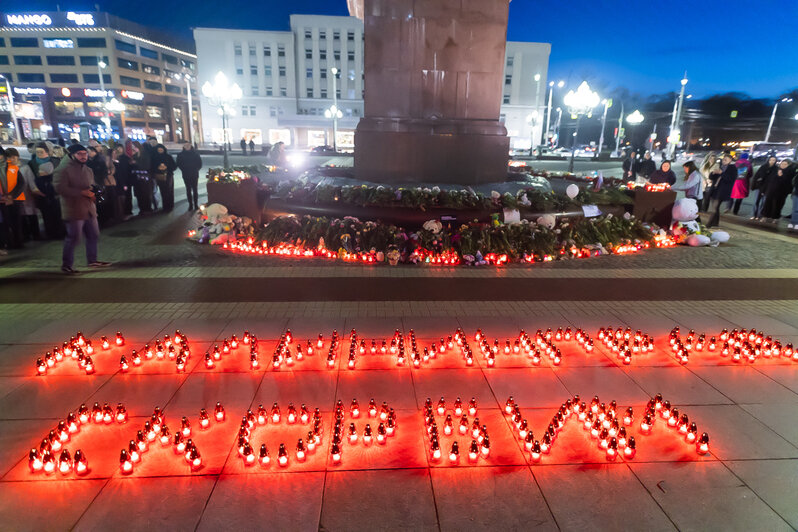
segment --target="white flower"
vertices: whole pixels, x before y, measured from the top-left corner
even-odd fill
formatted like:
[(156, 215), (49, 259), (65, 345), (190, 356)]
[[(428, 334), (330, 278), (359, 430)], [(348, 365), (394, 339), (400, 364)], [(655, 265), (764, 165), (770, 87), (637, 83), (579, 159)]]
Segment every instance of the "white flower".
[(613, 214), (612, 213), (608, 213), (606, 217), (607, 219), (611, 219), (613, 216)]
[(491, 191), (491, 198), (495, 200), (498, 200), (501, 196), (499, 192), (495, 191)]
[(436, 186), (435, 185), (432, 189), (432, 193), (436, 194), (436, 195), (440, 193), (441, 191), (440, 187)]
[(520, 198), (520, 203), (525, 206), (529, 206), (531, 205), (531, 201), (528, 198), (527, 194), (525, 193), (523, 193)]
[(625, 220), (630, 220), (632, 216), (631, 215), (629, 212), (625, 212), (623, 216)]

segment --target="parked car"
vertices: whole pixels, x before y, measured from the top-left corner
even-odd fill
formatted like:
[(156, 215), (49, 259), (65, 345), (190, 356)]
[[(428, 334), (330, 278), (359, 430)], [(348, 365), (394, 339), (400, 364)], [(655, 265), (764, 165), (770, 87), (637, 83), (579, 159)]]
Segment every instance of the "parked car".
[(316, 146), (311, 149), (311, 154), (316, 155), (335, 155), (336, 153), (335, 149), (331, 146), (327, 145), (320, 146)]

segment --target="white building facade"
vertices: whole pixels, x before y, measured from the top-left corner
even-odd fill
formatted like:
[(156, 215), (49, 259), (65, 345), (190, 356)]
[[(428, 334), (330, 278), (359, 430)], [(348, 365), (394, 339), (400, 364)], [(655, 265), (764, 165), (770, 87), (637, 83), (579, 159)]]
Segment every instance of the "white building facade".
[[(345, 151), (354, 149), (354, 132), (364, 108), (364, 41), (362, 20), (354, 17), (291, 15), (289, 31), (266, 31), (199, 28), (194, 30), (198, 61), (198, 85), (211, 82), (219, 71), (241, 87), (244, 96), (236, 104), (228, 125), (228, 135), (234, 146), (242, 139), (254, 141), (256, 145), (273, 144), (279, 141), (298, 149), (333, 144), (333, 120), (324, 115), (335, 104), (342, 114), (337, 123), (337, 147)], [(534, 137), (540, 143), (543, 122), (535, 117), (543, 116), (550, 45), (543, 43), (522, 43), (508, 42), (504, 98), (501, 112), (514, 149), (528, 149)], [(203, 140), (206, 145), (221, 144), (223, 137), (221, 116), (205, 97), (200, 96), (203, 119)], [(332, 68), (339, 73), (333, 77)]]

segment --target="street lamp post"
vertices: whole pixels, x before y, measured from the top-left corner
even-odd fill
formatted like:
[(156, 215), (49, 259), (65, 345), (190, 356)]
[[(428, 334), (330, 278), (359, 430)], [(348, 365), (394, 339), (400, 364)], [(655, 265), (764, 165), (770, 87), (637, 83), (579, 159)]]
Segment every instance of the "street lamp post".
[(618, 156), (620, 155), (620, 142), (622, 134), (623, 129), (624, 113), (624, 104), (625, 103), (621, 102), (621, 109), (618, 121), (618, 130), (616, 136), (616, 140), (615, 155)]
[(688, 82), (685, 71), (685, 76), (680, 81), (681, 87), (679, 95), (674, 105), (674, 109), (672, 122), (667, 153), (669, 159), (673, 159), (678, 142), (680, 138), (680, 126), (681, 112), (683, 105), (685, 94), (685, 87)]
[(243, 97), (242, 91), (238, 84), (229, 85), (227, 77), (221, 71), (216, 74), (213, 85), (207, 80), (202, 87), (202, 92), (212, 106), (217, 107), (222, 118), (223, 132), (223, 164), (225, 169), (229, 169), (228, 145), (229, 141), (227, 132), (228, 118), (232, 111), (232, 105)]
[(604, 138), (604, 134), (607, 115), (608, 108), (612, 106), (612, 99), (606, 99), (602, 101), (604, 105), (603, 115), (602, 116), (601, 129), (598, 147), (596, 151), (596, 156), (599, 156), (603, 146)]
[(561, 117), (562, 117), (562, 108), (557, 106), (556, 110), (558, 114), (557, 117), (554, 127), (554, 131), (557, 139), (556, 145), (554, 146), (555, 148), (559, 145)]
[(332, 67), (330, 71), (332, 75), (333, 87), (333, 106), (329, 109), (325, 111), (325, 116), (333, 118), (333, 149), (337, 154), (337, 121), (342, 115), (341, 111), (338, 109), (337, 100), (337, 77), (339, 70), (337, 67)]
[(769, 140), (770, 136), (773, 124), (774, 124), (776, 114), (779, 104), (783, 102), (785, 103), (792, 102), (792, 98), (787, 98), (785, 97), (775, 102), (766, 133), (764, 141), (766, 144)]
[(21, 130), (17, 121), (13, 96), (9, 80), (5, 76), (0, 73), (0, 80), (4, 80), (9, 103), (10, 113), (12, 120), (14, 128), (17, 141), (17, 145), (21, 146), (23, 143), (22, 139)]
[(107, 65), (101, 56), (97, 56), (98, 77), (101, 91), (102, 95), (103, 105), (103, 116), (101, 120), (104, 124), (109, 133), (110, 131), (110, 119), (108, 116), (107, 105), (108, 105), (104, 83), (103, 74), (103, 69), (105, 69)]
[(105, 106), (105, 110), (116, 113), (120, 113), (121, 131), (121, 138), (124, 138), (125, 134), (125, 115), (126, 105), (115, 98), (112, 98)]
[[(552, 108), (553, 91), (555, 83), (552, 80), (549, 84), (549, 89), (548, 104), (546, 124), (546, 129), (543, 134), (544, 136), (549, 133)], [(564, 87), (565, 82), (561, 80), (557, 83), (557, 87), (560, 88)], [(543, 143), (545, 144), (545, 138)]]
[(192, 77), (184, 74), (184, 79), (186, 83), (187, 96), (188, 114), (188, 135), (186, 139), (193, 147), (193, 104), (191, 88), (190, 83), (192, 81)]
[[(530, 151), (529, 155), (532, 156), (537, 137), (535, 133), (535, 128), (537, 124), (540, 111), (539, 107), (540, 91), (540, 87), (541, 75), (538, 73), (536, 73), (533, 78), (536, 84), (535, 108), (534, 113), (535, 120), (532, 126), (531, 140)], [(542, 132), (541, 135), (542, 138)]]
[(568, 172), (573, 172), (576, 145), (581, 119), (583, 115), (592, 116), (592, 111), (599, 103), (599, 97), (597, 93), (591, 90), (587, 82), (583, 81), (576, 91), (571, 90), (565, 95), (564, 100), (565, 105), (569, 108), (572, 118), (576, 118), (577, 122), (575, 131), (573, 135), (572, 149)]

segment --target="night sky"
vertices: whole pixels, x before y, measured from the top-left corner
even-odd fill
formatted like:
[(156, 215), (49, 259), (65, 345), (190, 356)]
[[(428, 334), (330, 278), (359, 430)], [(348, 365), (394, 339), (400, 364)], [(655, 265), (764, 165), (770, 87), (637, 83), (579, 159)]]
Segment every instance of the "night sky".
[[(552, 44), (549, 79), (564, 79), (574, 86), (584, 79), (597, 86), (626, 88), (644, 96), (676, 91), (685, 69), (690, 80), (687, 91), (698, 97), (730, 91), (744, 92), (754, 97), (774, 98), (798, 86), (798, 0), (703, 0), (699, 1), (665, 0), (657, 2), (646, 0), (515, 0), (510, 5), (509, 40), (548, 42)], [(288, 30), (290, 14), (348, 15), (345, 0), (322, 0), (256, 1), (229, 0), (222, 2), (157, 0), (99, 1), (100, 9), (143, 24), (156, 26), (191, 38), (190, 28), (199, 26), (273, 30)], [(95, 2), (78, 0), (31, 0), (19, 4), (25, 12), (54, 10), (57, 2), (63, 10), (93, 10)]]

